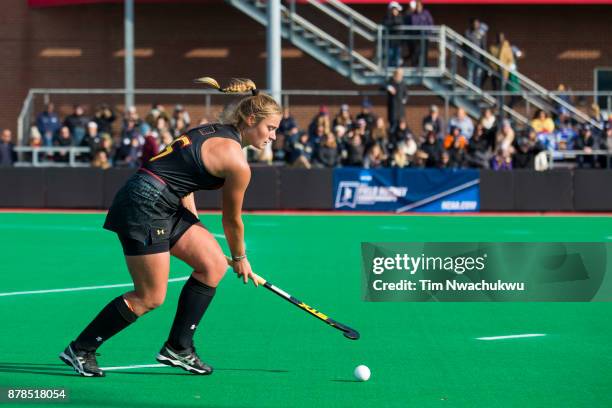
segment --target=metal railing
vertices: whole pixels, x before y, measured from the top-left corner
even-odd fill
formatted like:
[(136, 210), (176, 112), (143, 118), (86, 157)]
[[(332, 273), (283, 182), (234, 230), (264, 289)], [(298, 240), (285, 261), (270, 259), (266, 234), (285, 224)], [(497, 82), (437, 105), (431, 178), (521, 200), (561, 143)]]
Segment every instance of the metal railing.
[(601, 157), (605, 157), (605, 164), (604, 168), (608, 169), (612, 168), (612, 150), (593, 150), (589, 151), (579, 150), (565, 150), (567, 151), (559, 150), (547, 150), (545, 151), (549, 165), (549, 169), (553, 169), (555, 166), (555, 161), (570, 160), (575, 160), (579, 167), (586, 157), (592, 157), (593, 163), (599, 159)]
[[(412, 77), (416, 72), (422, 76), (437, 76), (448, 79), (453, 90), (457, 87), (472, 90), (488, 105), (502, 107), (501, 112), (522, 123), (527, 123), (528, 119), (510, 106), (524, 99), (529, 99), (528, 103), (538, 108), (553, 112), (563, 109), (581, 123), (588, 123), (593, 127), (601, 129), (600, 125), (574, 106), (520, 73), (515, 67), (508, 66), (487, 51), (479, 47), (460, 34), (446, 26), (395, 26), (392, 33), (385, 27), (369, 19), (338, 0), (330, 0), (324, 3), (317, 0), (306, 0), (306, 4), (328, 16), (335, 22), (348, 29), (348, 33), (342, 34), (340, 38), (334, 38), (328, 33), (318, 28), (297, 14), (296, 0), (289, 0), (291, 13), (289, 15), (291, 25), (295, 21), (299, 26), (308, 23), (310, 31), (339, 49), (347, 51), (349, 55), (349, 77), (354, 77), (353, 58), (366, 70), (360, 73), (364, 76), (387, 76), (391, 68), (387, 57), (390, 42), (409, 44), (420, 43), (417, 66), (408, 67), (406, 75)], [(461, 75), (459, 60), (465, 65), (470, 64), (496, 80), (501, 94), (495, 99), (490, 91), (482, 89), (481, 85), (470, 81)], [(365, 40), (369, 48), (375, 49), (373, 58), (368, 58), (355, 51), (355, 35)], [(429, 42), (437, 43), (438, 61), (434, 65), (437, 69), (428, 66), (427, 46)], [(519, 89), (511, 93), (506, 90), (509, 85)], [(510, 104), (506, 103), (506, 97), (511, 97)], [(468, 101), (455, 101), (459, 104), (464, 104)], [(313, 27), (320, 31), (314, 33)]]
[[(19, 158), (15, 165), (17, 167), (90, 167), (90, 160), (81, 161), (76, 157), (81, 154), (89, 154), (91, 149), (88, 147), (35, 147), (19, 146), (14, 148), (18, 154)], [(61, 157), (58, 161), (57, 155), (64, 155), (68, 154), (66, 162)], [(24, 159), (29, 156), (29, 160)]]
[[(18, 145), (24, 145), (28, 139), (30, 127), (34, 123), (36, 106), (41, 109), (43, 104), (57, 99), (60, 95), (65, 96), (74, 95), (74, 99), (66, 102), (71, 106), (85, 96), (108, 96), (104, 99), (98, 99), (96, 103), (109, 102), (107, 98), (121, 96), (126, 92), (122, 89), (70, 89), (36, 88), (30, 89), (25, 99), (17, 121), (17, 139)], [(284, 106), (291, 106), (293, 98), (315, 97), (319, 98), (311, 103), (314, 105), (329, 104), (328, 99), (344, 99), (343, 104), (351, 99), (357, 104), (361, 103), (360, 99), (366, 98), (373, 99), (379, 98), (379, 104), (384, 105), (385, 92), (378, 90), (285, 90), (281, 93)], [(180, 101), (186, 97), (193, 97), (196, 102), (204, 107), (206, 115), (210, 116), (212, 111), (213, 99), (225, 104), (231, 101), (233, 97), (211, 90), (195, 89), (136, 89), (134, 94), (138, 97), (167, 96), (176, 96), (175, 103)], [(561, 96), (568, 96), (574, 98), (588, 98), (594, 100), (598, 97), (605, 97), (608, 102), (607, 106), (601, 107), (604, 112), (612, 113), (612, 92), (574, 91), (555, 92), (549, 91), (552, 95)], [(448, 92), (443, 98), (444, 102), (443, 106), (445, 117), (449, 119), (451, 112), (451, 101), (453, 97), (477, 98), (482, 96), (480, 91), (472, 89), (459, 88)], [(437, 92), (419, 89), (410, 90), (411, 104), (419, 97), (427, 98), (440, 97)], [(531, 93), (523, 90), (519, 93), (495, 91), (488, 91), (487, 96), (494, 99), (502, 96), (523, 95), (535, 97), (538, 93)], [(531, 98), (525, 98), (522, 114), (527, 120), (531, 115), (533, 107), (529, 102)], [(116, 107), (122, 107), (122, 102), (117, 101)]]

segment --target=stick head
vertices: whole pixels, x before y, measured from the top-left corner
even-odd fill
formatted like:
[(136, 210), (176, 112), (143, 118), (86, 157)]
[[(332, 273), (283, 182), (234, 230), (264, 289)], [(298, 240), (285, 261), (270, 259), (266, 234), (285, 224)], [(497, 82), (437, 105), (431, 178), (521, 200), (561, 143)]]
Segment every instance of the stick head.
[(356, 331), (351, 329), (352, 330), (350, 330), (343, 332), (344, 336), (349, 339), (353, 340), (357, 340), (360, 338), (360, 334)]

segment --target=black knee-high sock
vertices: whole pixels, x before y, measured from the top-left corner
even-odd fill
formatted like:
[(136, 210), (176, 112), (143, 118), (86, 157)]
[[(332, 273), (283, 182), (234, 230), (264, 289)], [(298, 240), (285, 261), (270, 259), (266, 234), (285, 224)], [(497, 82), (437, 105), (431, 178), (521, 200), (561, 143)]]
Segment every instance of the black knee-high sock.
[(106, 305), (102, 310), (77, 338), (73, 344), (78, 350), (92, 351), (96, 350), (102, 343), (128, 326), (136, 320), (138, 316), (128, 307), (124, 300), (123, 296), (119, 296)]
[(168, 344), (175, 350), (184, 350), (193, 346), (193, 337), (196, 329), (215, 294), (216, 288), (211, 287), (199, 281), (191, 276), (184, 286), (180, 295), (176, 315), (170, 333), (168, 340)]

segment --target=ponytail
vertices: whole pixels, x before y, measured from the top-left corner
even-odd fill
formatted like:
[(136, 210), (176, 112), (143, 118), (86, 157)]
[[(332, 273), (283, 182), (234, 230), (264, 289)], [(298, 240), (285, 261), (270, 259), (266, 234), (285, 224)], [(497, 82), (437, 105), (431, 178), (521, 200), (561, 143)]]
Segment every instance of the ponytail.
[(246, 123), (248, 117), (255, 116), (255, 124), (273, 114), (282, 114), (282, 108), (271, 96), (258, 90), (254, 82), (247, 78), (232, 78), (227, 86), (223, 87), (214, 79), (210, 77), (203, 77), (195, 80), (195, 83), (203, 84), (216, 89), (224, 93), (231, 93), (242, 94), (250, 92), (252, 96), (248, 96), (240, 100), (237, 104), (231, 105), (223, 112), (220, 119), (222, 123), (235, 126), (239, 128), (247, 126)]

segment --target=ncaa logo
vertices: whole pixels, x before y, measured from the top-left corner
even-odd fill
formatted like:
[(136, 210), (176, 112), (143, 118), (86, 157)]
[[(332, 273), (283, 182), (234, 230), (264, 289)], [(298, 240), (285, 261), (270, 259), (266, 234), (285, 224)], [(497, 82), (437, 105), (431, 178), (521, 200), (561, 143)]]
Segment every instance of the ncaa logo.
[(335, 208), (340, 208), (345, 206), (351, 208), (356, 208), (358, 195), (358, 189), (361, 183), (353, 181), (342, 181), (339, 183), (335, 203)]

